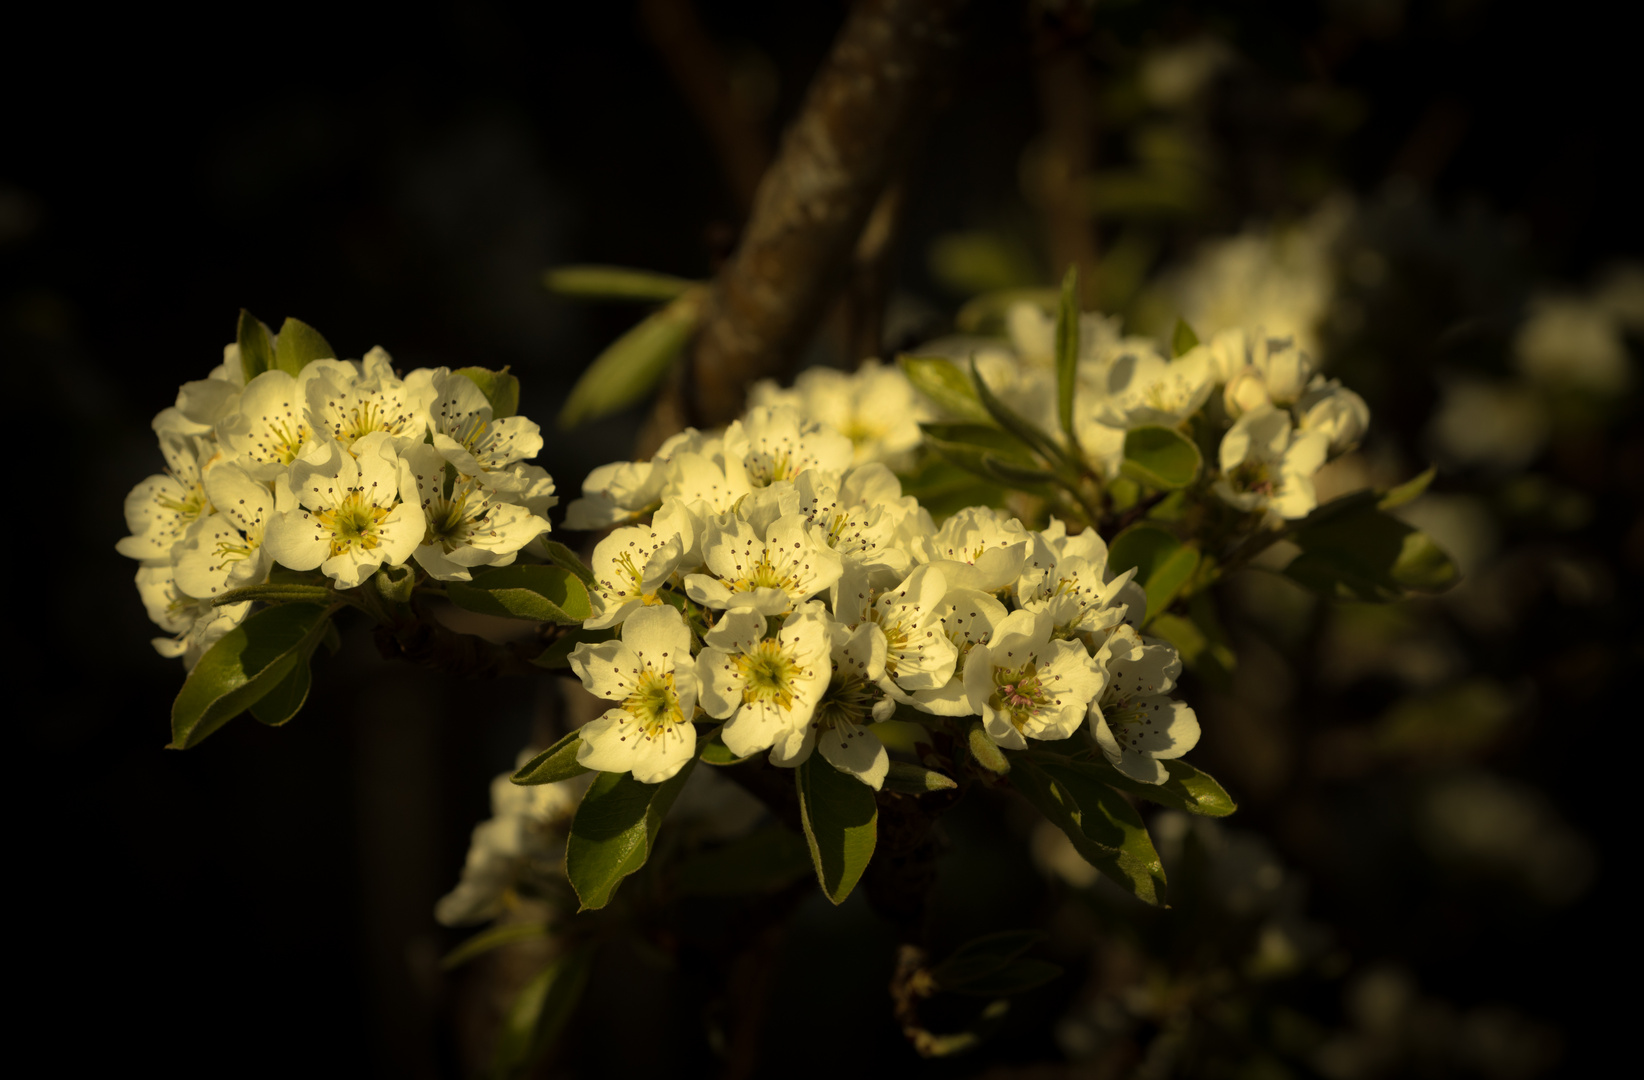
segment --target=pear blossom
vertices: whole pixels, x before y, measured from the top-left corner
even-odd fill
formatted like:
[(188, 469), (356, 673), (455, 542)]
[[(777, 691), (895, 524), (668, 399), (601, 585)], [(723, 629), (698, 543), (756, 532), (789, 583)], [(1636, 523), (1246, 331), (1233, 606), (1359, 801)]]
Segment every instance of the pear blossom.
[(168, 466), (167, 473), (148, 477), (128, 493), (124, 508), (127, 525), (132, 534), (116, 543), (116, 551), (128, 557), (145, 560), (168, 559), (175, 544), (182, 540), (185, 532), (193, 523), (212, 512), (198, 458), (202, 447), (199, 439), (172, 431), (163, 431), (159, 442)]
[(1049, 613), (1017, 610), (995, 626), (988, 642), (974, 646), (965, 662), (963, 683), (972, 712), (980, 715), (988, 738), (1005, 749), (1025, 749), (1026, 739), (1057, 740), (1069, 737), (1084, 719), (1090, 701), (1102, 690), (1103, 676), (1081, 643), (1051, 638), (1053, 626)]
[(936, 419), (934, 411), (899, 370), (869, 359), (853, 373), (815, 366), (799, 374), (791, 389), (780, 388), (771, 380), (763, 380), (750, 388), (749, 407), (789, 406), (807, 421), (826, 425), (851, 440), (854, 463), (885, 462), (901, 464), (921, 441), (920, 421)]
[(854, 630), (835, 633), (832, 654), (832, 675), (797, 746), (791, 740), (778, 742), (772, 749), (771, 763), (785, 767), (798, 767), (817, 749), (830, 764), (878, 791), (889, 768), (889, 757), (882, 742), (870, 732), (869, 724), (891, 718), (896, 703), (887, 693), (885, 673), (886, 637), (877, 625), (865, 622)]
[(1142, 638), (1131, 626), (1120, 626), (1097, 653), (1096, 662), (1106, 674), (1106, 684), (1100, 696), (1090, 704), (1089, 717), (1096, 742), (1110, 763), (1130, 778), (1149, 784), (1162, 783), (1169, 775), (1160, 761), (1180, 757), (1194, 747), (1199, 739), (1200, 727), (1193, 709), (1169, 697), (1182, 667), (1175, 649), (1165, 643)]
[(1082, 638), (1089, 642), (1121, 621), (1126, 611), (1117, 601), (1120, 592), (1135, 575), (1134, 567), (1109, 581), (1107, 574), (1107, 545), (1093, 528), (1072, 537), (1067, 537), (1064, 523), (1052, 518), (1051, 527), (1036, 535), (1017, 585), (1018, 604), (1025, 610), (1046, 612), (1050, 617), (1055, 638)]
[(1301, 418), (1298, 426), (1302, 432), (1318, 432), (1328, 440), (1329, 455), (1333, 458), (1356, 448), (1368, 429), (1370, 419), (1368, 406), (1360, 395), (1335, 381), (1316, 376), (1311, 386), (1297, 401), (1295, 409)]
[(1223, 393), (1224, 408), (1234, 420), (1247, 413), (1261, 411), (1274, 406), (1288, 408), (1297, 404), (1314, 380), (1315, 366), (1311, 356), (1296, 346), (1293, 338), (1271, 338), (1258, 333), (1248, 364), (1230, 375)]
[(730, 424), (723, 437), (727, 474), (735, 464), (740, 464), (750, 485), (757, 487), (781, 480), (792, 480), (807, 468), (842, 473), (854, 462), (854, 449), (849, 439), (829, 426), (802, 419), (798, 411), (789, 406), (752, 408), (744, 416)]
[(950, 587), (995, 592), (1006, 588), (1018, 578), (1032, 537), (1016, 518), (987, 507), (970, 507), (953, 514), (933, 535), (925, 537), (915, 554), (919, 561), (940, 567)]
[(290, 484), (299, 506), (277, 516), (267, 527), (264, 542), (277, 562), (296, 570), (319, 569), (343, 588), (355, 588), (382, 565), (398, 566), (407, 560), (422, 541), (426, 524), (413, 475), (396, 452), (388, 432), (376, 431), (358, 440), (349, 452), (333, 441), (313, 444), (291, 467)]
[(724, 744), (739, 757), (772, 748), (774, 762), (795, 758), (808, 735), (811, 718), (831, 679), (832, 624), (822, 603), (811, 601), (788, 616), (775, 636), (766, 638), (766, 616), (748, 605), (729, 609), (703, 639), (705, 644), (698, 657), (702, 707), (710, 716), (728, 721), (720, 732)]
[(990, 594), (969, 588), (950, 588), (933, 612), (953, 648), (956, 660), (953, 676), (939, 686), (911, 691), (912, 704), (922, 711), (941, 716), (965, 716), (976, 713), (969, 700), (963, 674), (968, 657), (975, 648), (989, 641), (994, 631), (1007, 618), (1007, 610), (1001, 602)]
[(818, 470), (802, 472), (796, 483), (799, 510), (820, 532), (828, 546), (839, 553), (844, 565), (861, 568), (888, 582), (905, 575), (910, 562), (909, 553), (897, 544), (901, 524), (917, 504), (911, 497), (902, 497), (899, 480), (884, 465), (876, 462), (853, 469), (840, 481)]
[(1296, 432), (1288, 412), (1272, 408), (1243, 415), (1222, 438), (1219, 454), (1222, 476), (1216, 480), (1212, 490), (1227, 503), (1242, 511), (1265, 511), (1276, 518), (1297, 519), (1306, 516), (1317, 504), (1312, 477), (1325, 462), (1330, 440), (1320, 432)]
[(412, 554), (433, 579), (445, 580), (471, 580), (471, 568), (484, 565), (505, 566), (514, 562), (520, 549), (551, 528), (547, 520), (514, 503), (484, 481), (495, 474), (464, 476), (446, 468), (447, 461), (436, 448), (424, 442), (407, 448), (402, 455), (414, 476), (419, 500), (426, 523), (421, 545)]
[(317, 364), (309, 364), (298, 377), (279, 369), (266, 371), (251, 379), (240, 396), (236, 410), (221, 421), (219, 427), (220, 436), (239, 463), (257, 480), (270, 480), (285, 473), (313, 438), (313, 426), (309, 418), (306, 399), (306, 383), (324, 369)]
[(842, 575), (841, 556), (823, 543), (818, 530), (803, 514), (793, 513), (774, 520), (762, 536), (754, 523), (732, 514), (712, 518), (705, 526), (701, 552), (709, 574), (692, 574), (685, 576), (685, 591), (692, 600), (711, 608), (752, 607), (767, 615), (780, 615), (832, 585)]
[(203, 485), (216, 511), (191, 528), (175, 558), (178, 586), (188, 595), (206, 599), (228, 590), (261, 583), (267, 578), (273, 556), (262, 546), (266, 528), (276, 512), (290, 509), (295, 501), (284, 478), (276, 483), (281, 496), (234, 463), (225, 463), (208, 472)]
[(691, 634), (680, 613), (671, 606), (645, 606), (624, 619), (620, 640), (580, 645), (570, 653), (570, 665), (593, 695), (622, 703), (584, 726), (577, 759), (586, 768), (607, 772), (630, 772), (637, 781), (657, 784), (673, 776), (695, 756), (696, 734), (693, 723), (698, 693), (697, 663), (690, 658)]
[(209, 647), (248, 616), (252, 604), (244, 602), (215, 606), (208, 601), (189, 597), (178, 588), (172, 568), (164, 563), (141, 566), (136, 576), (138, 592), (152, 621), (173, 635), (152, 639), (153, 646), (160, 655), (170, 658), (182, 658), (190, 671)]
[(565, 527), (576, 530), (598, 530), (614, 525), (630, 523), (659, 507), (663, 475), (661, 466), (654, 462), (633, 462), (623, 461), (600, 466), (589, 473), (583, 484), (582, 495), (568, 504)]
[(202, 434), (212, 429), (236, 408), (245, 383), (238, 343), (231, 343), (224, 347), (224, 362), (213, 370), (206, 379), (187, 382), (180, 389), (174, 405), (178, 413), (198, 428), (195, 433)]
[(591, 567), (595, 580), (589, 596), (599, 610), (584, 624), (589, 628), (603, 628), (616, 625), (640, 608), (663, 603), (657, 593), (676, 572), (687, 547), (694, 543), (694, 527), (689, 512), (675, 499), (664, 504), (650, 525), (630, 526), (615, 529), (596, 546), (591, 559)]
[(373, 348), (363, 359), (358, 373), (347, 363), (304, 368), (316, 372), (304, 384), (308, 419), (315, 429), (329, 435), (347, 448), (352, 448), (357, 441), (374, 432), (384, 432), (396, 438), (421, 440), (426, 424), (421, 417), (423, 388), (419, 383), (406, 384), (394, 374), (388, 354), (380, 348)]
[(488, 399), (472, 379), (444, 368), (416, 371), (416, 384), (428, 386), (424, 396), (432, 401), (428, 406), (428, 423), (434, 447), (464, 475), (474, 476), (488, 470), (496, 470), (535, 455), (543, 446), (539, 425), (523, 416), (496, 418)]
[(1126, 430), (1145, 425), (1176, 426), (1202, 406), (1213, 388), (1213, 373), (1208, 352), (1192, 352), (1171, 361), (1150, 345), (1145, 348), (1128, 349), (1108, 361), (1103, 380), (1105, 395), (1098, 404), (1097, 419), (1107, 426)]
[(958, 660), (958, 650), (942, 622), (940, 606), (949, 589), (940, 568), (928, 565), (916, 567), (900, 584), (877, 592), (870, 587), (867, 574), (859, 570), (842, 580), (835, 608), (838, 617), (849, 627), (871, 624), (878, 626), (886, 642), (885, 673), (891, 681), (889, 692), (903, 700), (913, 700), (900, 691), (934, 690), (949, 683)]

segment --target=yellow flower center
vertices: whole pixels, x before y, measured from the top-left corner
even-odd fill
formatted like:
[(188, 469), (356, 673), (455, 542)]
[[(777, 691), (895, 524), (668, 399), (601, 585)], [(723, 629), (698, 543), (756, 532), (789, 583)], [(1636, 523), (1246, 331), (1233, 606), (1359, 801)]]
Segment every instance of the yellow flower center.
[(355, 547), (370, 551), (381, 543), (379, 526), (389, 515), (390, 511), (368, 502), (363, 492), (353, 490), (334, 507), (320, 512), (316, 515), (322, 526), (332, 533), (330, 557), (338, 556)]
[(735, 664), (744, 681), (743, 695), (744, 703), (773, 702), (784, 710), (791, 709), (795, 691), (794, 680), (805, 673), (803, 668), (785, 652), (780, 642), (774, 639), (767, 639), (759, 642), (750, 652), (735, 657)]
[(641, 727), (643, 733), (648, 739), (663, 736), (674, 726), (685, 722), (672, 671), (661, 673), (645, 668), (622, 706)]

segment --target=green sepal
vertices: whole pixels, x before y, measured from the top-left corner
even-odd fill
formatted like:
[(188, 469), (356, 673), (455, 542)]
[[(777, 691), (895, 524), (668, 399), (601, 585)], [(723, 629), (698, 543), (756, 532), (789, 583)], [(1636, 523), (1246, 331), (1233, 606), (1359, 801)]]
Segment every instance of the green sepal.
[(1076, 265), (1070, 265), (1063, 279), (1055, 329), (1055, 354), (1058, 416), (1063, 433), (1070, 448), (1078, 445), (1074, 424), (1074, 404), (1080, 344), (1080, 315), (1077, 286), (1078, 270)]
[(571, 548), (559, 542), (541, 538), (539, 542), (549, 560), (554, 564), (572, 572), (587, 585), (594, 585), (595, 579), (593, 572)]
[(938, 771), (912, 763), (892, 760), (882, 786), (882, 790), (914, 795), (927, 794), (938, 791), (955, 789), (959, 786), (956, 781)]
[(965, 422), (980, 424), (990, 424), (989, 414), (977, 397), (969, 379), (957, 365), (945, 358), (904, 355), (898, 358), (898, 364), (911, 383), (942, 412)]
[(558, 782), (592, 771), (577, 763), (577, 757), (581, 744), (581, 730), (573, 730), (519, 768), (510, 778), (512, 783), (524, 786), (531, 786)]
[(384, 565), (372, 577), (372, 583), (379, 596), (388, 603), (401, 605), (409, 603), (414, 592), (416, 581), (416, 574), (412, 567), (408, 565), (393, 567)]
[(837, 906), (852, 892), (871, 860), (877, 841), (877, 804), (873, 790), (853, 776), (839, 771), (819, 753), (814, 753), (794, 771), (804, 832), (818, 880), (826, 897)]
[(297, 714), (305, 703), (311, 689), (312, 679), (309, 657), (305, 654), (300, 656), (287, 675), (266, 694), (248, 708), (256, 720), (268, 726), (281, 727)]
[(215, 606), (251, 601), (257, 601), (272, 604), (301, 603), (312, 604), (328, 604), (337, 598), (330, 588), (316, 585), (267, 583), (260, 585), (237, 588), (212, 598), (211, 603)]
[(329, 622), (329, 610), (316, 604), (287, 604), (259, 610), (218, 640), (201, 658), (182, 687), (172, 707), (172, 749), (185, 749), (193, 746), (276, 689), (322, 637)]
[(967, 730), (967, 745), (973, 758), (982, 766), (992, 772), (1001, 775), (1008, 774), (1011, 770), (1011, 763), (1007, 757), (988, 735), (982, 721), (978, 720), (971, 723)]
[(562, 431), (616, 413), (643, 399), (661, 380), (698, 329), (707, 295), (705, 288), (693, 287), (650, 315), (609, 345), (578, 379), (557, 419)]
[(988, 388), (972, 358), (970, 365), (970, 375), (977, 397), (992, 419), (1001, 428), (1012, 435), (1031, 451), (1058, 468), (1073, 469), (1074, 465), (1067, 451), (1048, 434), (1009, 407)]
[[(1072, 758), (1056, 755), (1051, 759), (1057, 767), (1079, 770), (1093, 780), (1154, 803), (1202, 816), (1224, 817), (1236, 812), (1237, 805), (1225, 790), (1213, 777), (1180, 759), (1160, 760), (1169, 775), (1165, 781), (1156, 785), (1134, 780), (1113, 767), (1098, 751), (1087, 757)], [(1029, 751), (1030, 757), (1038, 763), (1043, 757), (1043, 751)]]
[(498, 1080), (522, 1076), (552, 1045), (570, 1018), (582, 996), (592, 968), (593, 946), (584, 946), (557, 958), (525, 985), (509, 1009), (497, 1034), (491, 1075)]
[(719, 847), (693, 855), (679, 864), (676, 886), (681, 895), (730, 896), (773, 892), (797, 881), (811, 869), (812, 862), (805, 839), (779, 824), (761, 828)]
[(319, 331), (297, 319), (287, 318), (282, 325), (275, 343), (273, 367), (295, 376), (309, 363), (321, 359), (335, 359), (337, 354)]
[(570, 669), (570, 653), (580, 644), (594, 644), (615, 639), (618, 635), (617, 628), (596, 629), (592, 630), (576, 627), (569, 630), (550, 644), (531, 661), (534, 665), (553, 670)]
[(493, 420), (499, 420), (517, 415), (519, 407), (520, 385), (518, 378), (510, 373), (506, 366), (499, 371), (478, 367), (466, 367), (454, 370), (453, 374), (462, 376), (470, 380), (481, 390), (492, 410)]
[(557, 294), (585, 299), (648, 302), (665, 302), (673, 300), (703, 283), (656, 272), (601, 265), (572, 265), (550, 269), (543, 274), (543, 283), (548, 290)]
[(574, 573), (559, 566), (516, 564), (475, 572), (470, 582), (453, 581), (446, 583), (447, 597), (458, 606), (479, 613), (577, 626), (592, 615), (591, 605), (586, 587)]
[(639, 782), (627, 773), (600, 773), (582, 798), (575, 815), (566, 848), (566, 873), (579, 899), (581, 911), (605, 908), (622, 879), (640, 869), (648, 858), (660, 824), (697, 763), (693, 757), (673, 777), (656, 785)]
[(454, 948), (441, 959), (440, 966), (442, 970), (450, 970), (498, 948), (521, 941), (533, 940), (547, 936), (550, 928), (546, 923), (532, 922), (528, 923), (507, 923), (491, 927), (472, 936)]
[(1186, 487), (1198, 477), (1204, 460), (1199, 449), (1190, 439), (1173, 429), (1154, 425), (1148, 425), (1126, 431), (1121, 473), (1143, 485), (1158, 490), (1172, 490)]
[(1150, 904), (1165, 907), (1165, 875), (1156, 850), (1137, 812), (1116, 790), (1088, 776), (1077, 762), (1051, 755), (1036, 754), (1030, 759), (1018, 761), (1010, 782), (1071, 840), (1080, 856), (1133, 895)]
[(273, 337), (267, 326), (253, 316), (245, 309), (241, 309), (237, 327), (237, 340), (243, 377), (246, 383), (275, 366)]
[(1137, 570), (1135, 580), (1142, 585), (1147, 596), (1147, 612), (1140, 624), (1145, 626), (1166, 607), (1192, 576), (1199, 563), (1200, 553), (1194, 546), (1184, 544), (1168, 531), (1144, 522), (1132, 526), (1117, 535), (1109, 546), (1108, 566), (1114, 574), (1133, 567)]
[(1200, 344), (1200, 339), (1190, 325), (1183, 319), (1178, 317), (1172, 334), (1171, 345), (1173, 358), (1179, 358)]

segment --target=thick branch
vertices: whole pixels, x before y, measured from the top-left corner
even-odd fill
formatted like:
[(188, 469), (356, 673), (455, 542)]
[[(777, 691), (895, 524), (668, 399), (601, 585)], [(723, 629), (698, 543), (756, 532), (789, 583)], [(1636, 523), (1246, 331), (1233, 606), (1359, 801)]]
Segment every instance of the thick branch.
[(957, 19), (966, 0), (856, 0), (830, 54), (811, 84), (801, 111), (785, 135), (779, 157), (762, 179), (739, 249), (719, 274), (714, 303), (694, 351), (689, 386), (694, 418), (703, 425), (725, 424), (741, 410), (746, 386), (758, 378), (779, 374), (813, 331), (846, 270), (866, 219), (898, 163), (911, 131), (926, 115), (958, 51)]

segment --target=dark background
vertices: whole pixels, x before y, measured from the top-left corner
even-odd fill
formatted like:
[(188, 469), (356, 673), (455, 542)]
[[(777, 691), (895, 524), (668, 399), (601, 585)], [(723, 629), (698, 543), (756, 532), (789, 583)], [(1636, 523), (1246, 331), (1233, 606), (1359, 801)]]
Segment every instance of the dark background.
[[(281, 732), (241, 719), (189, 754), (163, 750), (180, 665), (155, 656), (129, 562), (114, 554), (125, 491), (161, 465), (147, 423), (181, 384), (216, 365), (242, 305), (271, 323), (297, 315), (354, 357), (380, 343), (403, 365), (509, 365), (523, 380), (523, 412), (545, 424), (541, 458), (569, 498), (590, 466), (627, 454), (637, 413), (565, 437), (550, 425), (574, 378), (633, 313), (559, 301), (539, 287), (539, 271), (556, 263), (603, 262), (706, 277), (734, 234), (736, 213), (708, 143), (627, 4), (519, 9), (474, 3), (371, 18), (333, 8), (226, 9), (188, 21), (135, 12), (28, 11), (10, 28), (0, 147), (0, 343), (12, 455), (12, 629), (11, 878), (27, 1036), (73, 1059), (168, 1062), (176, 1073), (346, 1069), (429, 1076), (451, 1060), (434, 960), (457, 939), (432, 922), (432, 902), (453, 884), (490, 775), (508, 766), (551, 689), (513, 682), (462, 685), (378, 660), (367, 634), (350, 633), (344, 657), (322, 667), (310, 708)], [(1414, 8), (1397, 4), (1264, 6), (1265, 17), (1164, 2), (1117, 5), (1111, 31), (1131, 42), (1221, 24), (1274, 77), (1347, 89), (1366, 107), (1332, 159), (1344, 186), (1371, 196), (1438, 115), (1466, 117), (1422, 182), (1440, 208), (1477, 204), (1518, 225), (1539, 275), (1575, 280), (1641, 245), (1633, 148), (1638, 98), (1617, 29), (1596, 11), (1473, 2)], [(924, 252), (936, 234), (989, 221), (1014, 196), (1019, 148), (1038, 131), (1030, 40), (1018, 5), (982, 4), (960, 83), (915, 166), (896, 270), (900, 289), (942, 311), (954, 302), (927, 273)], [(1623, 942), (1601, 888), (1543, 942), (1512, 922), (1448, 963), (1516, 976), (1567, 1031), (1567, 1065), (1589, 1051), (1609, 1011), (1579, 970)], [(767, 126), (775, 137), (843, 15), (841, 6), (701, 3), (702, 20), (725, 49), (753, 55), (774, 81)], [(1598, 778), (1560, 772), (1605, 750), (1631, 710), (1599, 700), (1581, 746), (1537, 767), (1533, 739), (1519, 763), (1602, 848), (1618, 831)], [(1205, 232), (1305, 207), (1252, 188)], [(1284, 153), (1283, 129), (1245, 150)]]

